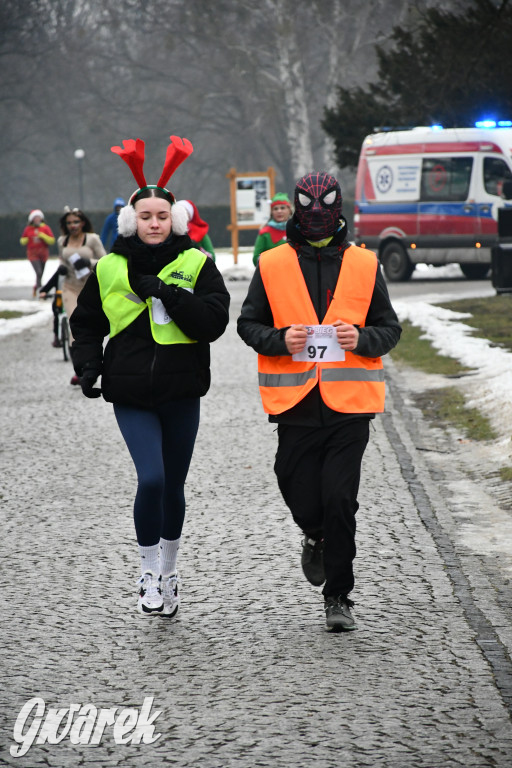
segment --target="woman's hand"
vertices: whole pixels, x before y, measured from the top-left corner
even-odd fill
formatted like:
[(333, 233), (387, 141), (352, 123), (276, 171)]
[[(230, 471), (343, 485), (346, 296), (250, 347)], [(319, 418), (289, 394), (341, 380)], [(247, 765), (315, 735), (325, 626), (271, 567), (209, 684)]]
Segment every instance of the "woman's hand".
[(84, 365), (82, 373), (79, 379), (82, 391), (87, 398), (94, 399), (101, 396), (101, 389), (93, 386), (96, 382), (101, 372), (100, 368), (93, 364), (88, 363)]
[(159, 298), (162, 291), (162, 287), (166, 284), (156, 276), (152, 275), (133, 275), (129, 277), (130, 285), (138, 296), (144, 301), (146, 301), (148, 297), (152, 296)]
[(91, 264), (90, 258), (84, 257), (80, 258), (73, 262), (74, 269), (78, 271), (85, 268), (90, 268)]
[(179, 288), (174, 284), (167, 284), (158, 277), (151, 275), (132, 275), (129, 280), (131, 286), (139, 297), (144, 301), (150, 296), (160, 299), (165, 304), (171, 304), (177, 297)]

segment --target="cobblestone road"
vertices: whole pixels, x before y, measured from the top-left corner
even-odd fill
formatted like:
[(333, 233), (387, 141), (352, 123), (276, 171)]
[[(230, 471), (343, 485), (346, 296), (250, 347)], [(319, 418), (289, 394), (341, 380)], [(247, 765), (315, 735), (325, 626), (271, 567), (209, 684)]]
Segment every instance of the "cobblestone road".
[[(198, 768), (287, 768), (298, 766), (372, 768), (510, 767), (512, 763), (512, 691), (510, 586), (506, 587), (507, 562), (472, 552), (459, 540), (460, 524), (443, 463), (434, 464), (421, 445), (425, 429), (409, 406), (401, 378), (393, 370), (387, 414), (376, 419), (365, 461), (360, 501), (355, 599), (359, 631), (340, 636), (326, 633), (320, 592), (305, 581), (300, 568), (300, 538), (280, 497), (272, 470), (277, 437), (262, 413), (256, 386), (256, 355), (237, 338), (235, 320), (248, 283), (232, 283), (232, 320), (226, 335), (213, 346), (213, 387), (203, 402), (201, 426), (188, 484), (188, 509), (180, 558), (183, 602), (178, 622), (141, 618), (135, 610), (138, 561), (131, 511), (136, 479), (109, 404), (87, 400), (68, 383), (72, 370), (50, 346), (51, 326), (0, 339), (2, 563), (1, 764), (27, 767), (124, 766), (170, 766)], [(12, 758), (13, 728), (20, 709), (32, 697), (41, 697), (48, 708), (67, 708), (72, 703), (107, 708), (141, 707), (144, 697), (152, 697), (159, 740), (151, 744), (117, 744), (109, 727), (99, 745), (35, 743), (23, 757)], [(465, 494), (473, 495), (466, 479)]]

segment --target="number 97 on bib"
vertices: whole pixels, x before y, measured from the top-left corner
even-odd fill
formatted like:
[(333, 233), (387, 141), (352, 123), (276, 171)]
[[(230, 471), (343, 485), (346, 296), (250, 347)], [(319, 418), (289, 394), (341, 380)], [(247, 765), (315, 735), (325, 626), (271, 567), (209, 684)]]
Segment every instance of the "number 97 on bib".
[(304, 350), (291, 356), (294, 361), (322, 363), (323, 362), (336, 362), (345, 360), (345, 352), (339, 345), (335, 327), (331, 325), (315, 325), (311, 326), (306, 326), (308, 336)]

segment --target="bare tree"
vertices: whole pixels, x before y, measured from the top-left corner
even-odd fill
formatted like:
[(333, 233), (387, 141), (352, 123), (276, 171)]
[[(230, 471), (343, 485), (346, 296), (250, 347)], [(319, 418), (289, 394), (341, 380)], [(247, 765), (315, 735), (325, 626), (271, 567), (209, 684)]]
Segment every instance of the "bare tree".
[(74, 149), (84, 148), (85, 197), (88, 210), (106, 208), (119, 193), (128, 194), (133, 183), (128, 169), (109, 153), (109, 147), (125, 138), (140, 136), (147, 141), (147, 178), (158, 178), (169, 133), (185, 135), (194, 142), (194, 156), (178, 170), (175, 181), (180, 194), (202, 202), (227, 202), (229, 186), (225, 176), (231, 165), (244, 172), (275, 166), (278, 186), (290, 192), (298, 175), (317, 167), (333, 170), (331, 142), (320, 126), (324, 108), (332, 100), (336, 85), (366, 84), (376, 73), (375, 42), (382, 43), (404, 11), (406, 0), (294, 0), (236, 0), (216, 0), (214, 7), (206, 0), (100, 0), (4, 0), (0, 7), (0, 104), (0, 169), (4, 183), (0, 189), (0, 211), (18, 210), (31, 205), (59, 207), (76, 202), (78, 189)]

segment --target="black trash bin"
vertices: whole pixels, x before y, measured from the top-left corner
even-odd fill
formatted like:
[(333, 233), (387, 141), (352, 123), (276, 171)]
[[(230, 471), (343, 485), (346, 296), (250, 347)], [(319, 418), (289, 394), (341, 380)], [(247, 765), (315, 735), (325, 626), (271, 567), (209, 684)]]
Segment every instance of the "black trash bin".
[(491, 248), (491, 254), (492, 284), (498, 294), (508, 292), (512, 292), (512, 208), (503, 208), (498, 211), (498, 243)]

